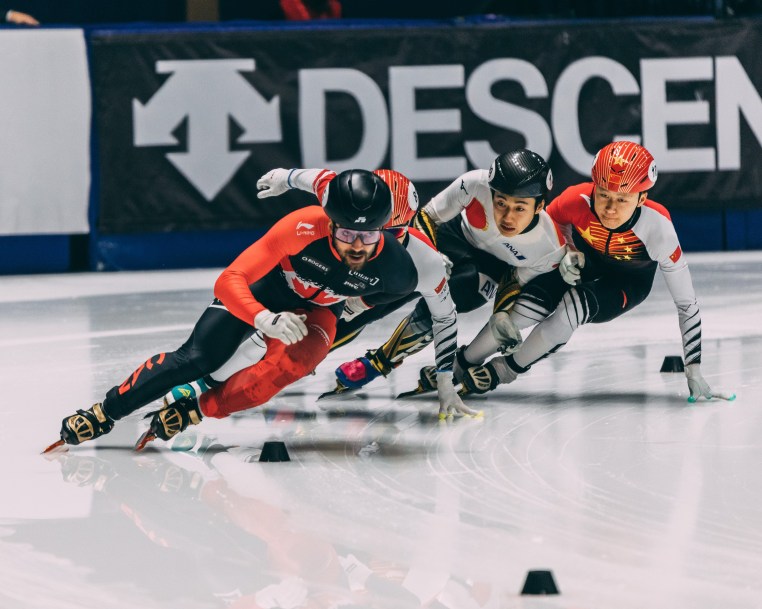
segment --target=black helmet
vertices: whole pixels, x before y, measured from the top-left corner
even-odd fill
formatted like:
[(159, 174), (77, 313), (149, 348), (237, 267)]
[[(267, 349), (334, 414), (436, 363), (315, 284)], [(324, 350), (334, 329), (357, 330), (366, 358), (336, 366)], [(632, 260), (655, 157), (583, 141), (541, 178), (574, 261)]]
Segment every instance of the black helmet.
[(535, 197), (539, 199), (546, 199), (548, 192), (552, 189), (553, 183), (552, 173), (546, 161), (539, 155), (527, 149), (519, 149), (498, 156), (490, 167), (488, 178), (490, 188), (510, 196), (523, 197)]
[(327, 215), (336, 225), (350, 229), (367, 230), (380, 229), (387, 223), (391, 216), (392, 210), (392, 197), (390, 189), (380, 177), (369, 171), (356, 169), (341, 172), (329, 183), (324, 199), (323, 206)]

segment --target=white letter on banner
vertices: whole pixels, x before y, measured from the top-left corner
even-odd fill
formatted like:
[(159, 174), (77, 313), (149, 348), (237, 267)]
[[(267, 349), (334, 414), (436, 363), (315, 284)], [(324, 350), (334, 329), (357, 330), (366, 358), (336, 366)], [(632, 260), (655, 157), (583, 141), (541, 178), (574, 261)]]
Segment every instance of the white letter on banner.
[(660, 59), (641, 59), (643, 133), (644, 144), (654, 156), (660, 171), (699, 171), (715, 169), (715, 152), (714, 148), (668, 149), (667, 125), (686, 124), (708, 124), (710, 119), (709, 103), (705, 100), (687, 101), (667, 101), (667, 83), (703, 80), (711, 80), (713, 76), (713, 65), (711, 57), (690, 57), (692, 58)]
[(736, 56), (715, 57), (716, 75), (716, 95), (717, 113), (716, 122), (718, 150), (718, 170), (737, 170), (741, 168), (740, 122), (739, 118), (742, 113), (758, 142), (762, 143), (762, 99)]
[(416, 137), (417, 133), (457, 132), (461, 130), (460, 111), (456, 109), (440, 110), (415, 110), (415, 93), (417, 89), (453, 88), (464, 86), (464, 69), (462, 65), (391, 67), (389, 71), (389, 81), (390, 103), (393, 129), (392, 154), (392, 166), (413, 180), (449, 180), (465, 172), (467, 168), (465, 157), (440, 157), (418, 158)]
[[(492, 59), (480, 65), (471, 75), (466, 86), (466, 98), (470, 108), (476, 116), (489, 123), (521, 134), (524, 138), (526, 147), (546, 158), (551, 154), (553, 142), (551, 131), (542, 116), (532, 111), (508, 102), (494, 98), (491, 94), (491, 88), (497, 82), (503, 80), (518, 81), (528, 98), (545, 98), (548, 94), (547, 84), (541, 72), (532, 64), (523, 59)], [(496, 152), (487, 141), (466, 141), (465, 150), (471, 164), (480, 168), (487, 168), (502, 151)]]
[[(330, 68), (328, 69), (307, 69), (299, 71), (299, 107), (300, 141), (302, 152), (302, 166), (307, 167), (329, 167), (338, 172), (354, 168), (376, 169), (382, 163), (387, 151), (389, 132), (387, 109), (382, 91), (370, 77), (356, 69)], [(350, 94), (357, 102), (362, 115), (363, 133), (359, 149), (353, 157), (346, 159), (327, 159), (326, 129), (327, 125), (325, 95), (328, 90)]]
[[(610, 83), (614, 95), (637, 95), (640, 91), (637, 80), (626, 67), (609, 58), (597, 56), (582, 59), (572, 63), (561, 73), (554, 90), (551, 114), (553, 130), (559, 152), (567, 164), (580, 174), (589, 175), (594, 156), (587, 151), (582, 142), (579, 126), (579, 100), (581, 89), (587, 81), (593, 78), (600, 78)], [(640, 138), (636, 135), (622, 135), (612, 134), (611, 141), (626, 139), (640, 143)], [(595, 104), (594, 99), (586, 103)], [(604, 112), (605, 108), (600, 108), (599, 112)]]

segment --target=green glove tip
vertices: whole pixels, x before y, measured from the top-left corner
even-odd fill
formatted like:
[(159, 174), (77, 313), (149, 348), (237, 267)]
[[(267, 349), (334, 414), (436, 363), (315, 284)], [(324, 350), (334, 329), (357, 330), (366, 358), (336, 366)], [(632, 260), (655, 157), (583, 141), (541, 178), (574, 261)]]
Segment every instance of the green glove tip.
[(689, 404), (690, 403), (695, 403), (697, 400), (697, 398), (693, 396), (689, 396), (687, 400)]
[(736, 399), (736, 395), (737, 394), (733, 393), (728, 396), (727, 401), (733, 401)]

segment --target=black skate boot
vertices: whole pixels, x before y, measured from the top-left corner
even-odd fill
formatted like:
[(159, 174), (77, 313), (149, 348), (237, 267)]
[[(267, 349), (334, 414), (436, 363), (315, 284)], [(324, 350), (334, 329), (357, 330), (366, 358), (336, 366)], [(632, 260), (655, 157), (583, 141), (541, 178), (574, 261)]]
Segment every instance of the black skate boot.
[(379, 376), (386, 376), (395, 368), (399, 366), (402, 362), (392, 363), (384, 356), (382, 350), (368, 350), (364, 356), (344, 363), (335, 369), (336, 381), (336, 388), (320, 395), (318, 400), (357, 391)]
[(397, 395), (397, 399), (402, 399), (438, 390), (437, 389), (436, 366), (425, 366), (420, 369), (418, 385), (413, 389), (409, 391), (403, 392)]
[(190, 426), (201, 422), (202, 416), (197, 399), (193, 397), (184, 397), (157, 411), (147, 414), (144, 418), (151, 418), (149, 428), (140, 438), (136, 444), (135, 450), (140, 451), (151, 441), (157, 438), (167, 441)]
[(60, 439), (42, 452), (46, 453), (65, 444), (77, 445), (83, 442), (97, 438), (111, 431), (114, 425), (114, 420), (107, 415), (103, 408), (103, 403), (97, 403), (86, 410), (79, 410), (74, 414), (63, 419), (60, 434)]
[(498, 385), (512, 383), (521, 374), (529, 370), (530, 366), (522, 367), (517, 364), (511, 354), (507, 356), (496, 357), (481, 366), (474, 366), (465, 371), (463, 375), (460, 395), (479, 394), (484, 394), (495, 389)]

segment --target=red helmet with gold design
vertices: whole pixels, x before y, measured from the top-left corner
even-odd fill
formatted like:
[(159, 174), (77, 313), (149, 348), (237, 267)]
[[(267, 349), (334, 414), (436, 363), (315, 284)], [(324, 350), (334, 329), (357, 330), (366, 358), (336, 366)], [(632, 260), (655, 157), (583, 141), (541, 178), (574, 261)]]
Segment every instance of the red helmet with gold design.
[(396, 171), (389, 169), (380, 169), (373, 172), (383, 180), (389, 187), (392, 193), (393, 207), (391, 217), (384, 227), (386, 228), (406, 226), (413, 217), (418, 209), (419, 203), (418, 195), (414, 185), (407, 177)]
[(632, 193), (638, 193), (649, 190), (657, 180), (657, 171), (654, 159), (650, 152), (639, 144), (629, 141), (616, 141), (605, 146), (597, 153), (594, 160), (591, 174), (593, 182), (599, 187), (613, 192)]

